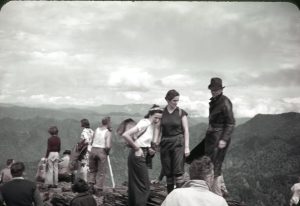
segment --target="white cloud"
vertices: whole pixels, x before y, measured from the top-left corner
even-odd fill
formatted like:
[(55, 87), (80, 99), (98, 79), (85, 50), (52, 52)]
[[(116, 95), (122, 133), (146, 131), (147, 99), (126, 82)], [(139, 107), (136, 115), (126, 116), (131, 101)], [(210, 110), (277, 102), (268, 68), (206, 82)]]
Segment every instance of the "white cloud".
[(163, 78), (161, 81), (163, 85), (163, 86), (171, 88), (171, 87), (174, 88), (187, 87), (193, 85), (195, 82), (193, 78), (188, 75), (178, 74), (174, 74)]
[(283, 101), (287, 103), (295, 104), (299, 104), (300, 106), (300, 97), (297, 97), (293, 98), (284, 98)]
[(120, 69), (109, 74), (108, 85), (112, 87), (120, 88), (124, 90), (131, 90), (133, 89), (138, 90), (146, 90), (150, 89), (153, 84), (153, 77), (146, 71), (144, 71), (139, 69), (135, 69), (123, 68), (125, 69)]
[(123, 92), (122, 95), (126, 97), (128, 99), (134, 101), (138, 101), (142, 100), (142, 97), (140, 93), (134, 92)]

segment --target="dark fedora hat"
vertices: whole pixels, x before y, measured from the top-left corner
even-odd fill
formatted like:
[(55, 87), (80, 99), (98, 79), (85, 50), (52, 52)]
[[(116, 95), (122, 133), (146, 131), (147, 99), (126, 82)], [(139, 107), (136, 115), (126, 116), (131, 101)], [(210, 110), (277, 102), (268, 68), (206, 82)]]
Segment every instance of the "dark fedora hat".
[(212, 90), (216, 90), (225, 88), (225, 86), (222, 86), (222, 79), (217, 77), (213, 77), (215, 78), (211, 78), (211, 81), (209, 87), (208, 85), (208, 89)]

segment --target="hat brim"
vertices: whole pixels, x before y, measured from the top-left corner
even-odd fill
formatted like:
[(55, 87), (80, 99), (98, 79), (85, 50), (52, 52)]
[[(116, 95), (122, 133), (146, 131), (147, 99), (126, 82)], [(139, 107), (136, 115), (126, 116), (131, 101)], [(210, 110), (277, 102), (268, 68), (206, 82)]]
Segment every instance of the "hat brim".
[(208, 89), (212, 90), (216, 90), (223, 89), (226, 87), (224, 86), (220, 86), (222, 87), (218, 86), (209, 85), (208, 88)]

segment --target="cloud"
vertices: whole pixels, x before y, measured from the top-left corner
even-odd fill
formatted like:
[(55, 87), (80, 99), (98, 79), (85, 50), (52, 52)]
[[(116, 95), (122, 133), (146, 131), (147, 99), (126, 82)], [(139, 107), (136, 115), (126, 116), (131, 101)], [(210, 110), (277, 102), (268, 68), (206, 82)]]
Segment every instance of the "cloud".
[(188, 75), (178, 74), (174, 74), (165, 77), (160, 80), (162, 85), (162, 86), (172, 88), (178, 88), (187, 87), (193, 85), (195, 83), (193, 79)]
[(235, 80), (231, 83), (234, 85), (238, 85), (237, 84), (248, 87), (250, 84), (252, 88), (253, 87), (262, 86), (275, 88), (284, 87), (288, 88), (291, 87), (300, 87), (300, 66), (298, 66), (294, 69), (283, 69), (267, 72), (260, 72), (255, 70), (236, 74)]
[(278, 99), (264, 98), (257, 98), (247, 99), (245, 102), (245, 99), (241, 98), (233, 98), (232, 100), (234, 112), (237, 117), (252, 117), (259, 113), (262, 114), (279, 114), (288, 111), (300, 112), (300, 104), (296, 104), (293, 102), (289, 102), (282, 100)]
[(123, 92), (122, 95), (126, 98), (133, 101), (140, 101), (142, 98), (141, 94), (136, 92)]
[(148, 91), (151, 87), (153, 83), (153, 77), (148, 72), (139, 70), (140, 69), (128, 69), (123, 68), (125, 69), (120, 69), (116, 71), (114, 71), (109, 74), (108, 85), (111, 87), (125, 91), (132, 91), (130, 90), (139, 91)]

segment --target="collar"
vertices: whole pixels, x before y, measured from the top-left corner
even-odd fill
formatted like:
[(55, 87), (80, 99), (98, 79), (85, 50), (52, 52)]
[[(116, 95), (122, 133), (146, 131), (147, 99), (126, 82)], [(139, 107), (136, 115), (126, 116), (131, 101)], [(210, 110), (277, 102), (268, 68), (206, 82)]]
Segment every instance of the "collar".
[(164, 111), (168, 112), (170, 114), (171, 114), (177, 110), (179, 110), (179, 107), (177, 105), (176, 107), (172, 112), (172, 113), (169, 112), (167, 107), (169, 105), (165, 106)]
[(90, 194), (87, 192), (81, 192), (83, 193), (78, 193), (77, 196), (78, 197), (86, 196)]
[(193, 187), (201, 188), (205, 190), (209, 190), (209, 188), (206, 182), (207, 181), (201, 180), (190, 180), (186, 182), (182, 187), (182, 188)]
[(219, 93), (219, 95), (215, 97), (211, 97), (210, 99), (211, 101), (215, 101), (219, 99), (223, 94), (222, 92), (220, 95)]
[(24, 177), (13, 177), (12, 180), (19, 179), (24, 179)]

